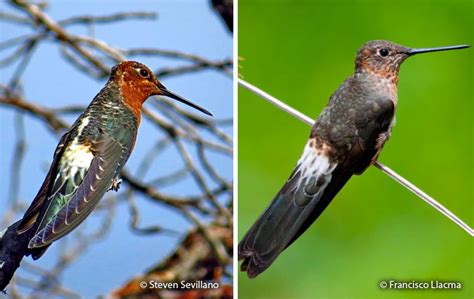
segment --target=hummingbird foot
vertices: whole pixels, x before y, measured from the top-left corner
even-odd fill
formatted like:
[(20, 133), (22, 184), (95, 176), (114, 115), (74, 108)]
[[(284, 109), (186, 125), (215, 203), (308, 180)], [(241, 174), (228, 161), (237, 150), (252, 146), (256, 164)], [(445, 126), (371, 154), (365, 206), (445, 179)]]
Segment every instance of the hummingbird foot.
[(111, 187), (107, 190), (109, 191), (112, 190), (117, 192), (119, 189), (122, 182), (122, 179), (118, 178), (120, 177), (115, 177), (112, 182), (112, 183)]

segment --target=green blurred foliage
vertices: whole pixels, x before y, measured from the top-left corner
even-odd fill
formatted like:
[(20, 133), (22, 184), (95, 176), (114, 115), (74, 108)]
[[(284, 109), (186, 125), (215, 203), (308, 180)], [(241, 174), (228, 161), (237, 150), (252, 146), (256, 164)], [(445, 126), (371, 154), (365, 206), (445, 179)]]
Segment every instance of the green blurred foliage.
[[(313, 226), (265, 272), (252, 281), (243, 274), (239, 274), (239, 298), (474, 298), (473, 238), (436, 211), (372, 166), (361, 176), (353, 177)], [(365, 41), (376, 39), (385, 39), (411, 47), (429, 47), (462, 44), (474, 44), (473, 1), (271, 1), (239, 0), (239, 39), (240, 73), (244, 78), (311, 117), (317, 117), (331, 94), (353, 70), (355, 52)], [(380, 160), (423, 189), (472, 226), (474, 222), (473, 191), (473, 74), (474, 48), (465, 50), (425, 54), (408, 59), (401, 67), (399, 85), (399, 105), (396, 112), (397, 122), (391, 138), (382, 152)], [(239, 182), (238, 187), (239, 240), (284, 183), (303, 150), (310, 128), (244, 89), (239, 87), (238, 136)], [(463, 282), (463, 290), (381, 290), (377, 284), (384, 279), (409, 280), (446, 280)]]

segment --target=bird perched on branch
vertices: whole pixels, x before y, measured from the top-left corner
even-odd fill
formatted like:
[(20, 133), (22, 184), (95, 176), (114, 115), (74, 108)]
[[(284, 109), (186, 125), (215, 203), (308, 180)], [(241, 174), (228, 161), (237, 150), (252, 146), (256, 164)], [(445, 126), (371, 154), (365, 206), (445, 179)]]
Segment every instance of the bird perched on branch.
[(270, 204), (241, 240), (238, 250), (239, 260), (243, 260), (241, 270), (246, 272), (251, 279), (264, 271), (273, 263), (280, 253), (293, 243), (320, 215), (339, 191), (354, 174), (360, 175), (375, 161), (391, 133), (397, 101), (397, 88), (399, 67), (405, 59), (416, 54), (437, 51), (460, 49), (469, 47), (465, 45), (424, 49), (412, 49), (386, 41), (369, 41), (359, 49), (355, 62), (355, 73), (344, 82), (330, 98), (328, 103), (316, 121), (302, 155), (288, 180)]
[(119, 177), (120, 172), (132, 152), (140, 123), (142, 105), (151, 95), (168, 96), (212, 116), (210, 112), (176, 95), (163, 86), (150, 69), (140, 63), (132, 61), (125, 61), (112, 68), (110, 77), (104, 88), (98, 93), (88, 107), (62, 137), (55, 151), (52, 163), (45, 179), (35, 198), (18, 225), (17, 234), (31, 234), (27, 248), (34, 259), (38, 259), (52, 243), (72, 231), (90, 214), (107, 191), (111, 189), (118, 190), (121, 181)]

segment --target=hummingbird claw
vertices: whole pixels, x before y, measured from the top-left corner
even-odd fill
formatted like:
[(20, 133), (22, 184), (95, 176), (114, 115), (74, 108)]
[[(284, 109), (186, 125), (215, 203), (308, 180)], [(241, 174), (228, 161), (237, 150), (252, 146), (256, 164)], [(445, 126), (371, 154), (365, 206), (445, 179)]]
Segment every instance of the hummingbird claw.
[(391, 129), (392, 125), (391, 124), (388, 131), (380, 134), (376, 140), (376, 144), (375, 146), (377, 150), (376, 154), (374, 156), (371, 161), (371, 164), (373, 164), (377, 161), (381, 151), (384, 145), (391, 135)]
[(117, 177), (115, 177), (112, 182), (112, 184), (110, 188), (109, 187), (108, 191), (112, 190), (116, 192), (118, 192), (119, 189), (122, 182), (122, 179), (121, 179)]

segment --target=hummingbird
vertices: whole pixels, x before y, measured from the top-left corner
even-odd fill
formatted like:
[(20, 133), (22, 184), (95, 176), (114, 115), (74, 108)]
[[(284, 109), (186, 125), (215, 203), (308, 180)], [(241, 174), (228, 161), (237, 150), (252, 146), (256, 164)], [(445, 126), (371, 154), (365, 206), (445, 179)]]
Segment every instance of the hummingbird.
[(293, 171), (282, 188), (239, 243), (238, 258), (242, 260), (241, 269), (252, 279), (267, 269), (284, 250), (303, 234), (325, 209), (340, 190), (353, 175), (361, 175), (365, 169), (376, 161), (384, 145), (390, 137), (392, 128), (395, 122), (395, 112), (397, 104), (397, 95), (398, 75), (400, 66), (407, 58), (417, 54), (466, 48), (470, 46), (465, 45), (431, 48), (412, 49), (387, 41), (377, 40), (367, 42), (358, 50), (355, 61), (355, 73), (346, 79), (331, 96), (326, 106), (315, 121), (302, 155)]
[(68, 131), (61, 137), (48, 172), (36, 196), (20, 221), (17, 230), (17, 234), (31, 234), (27, 248), (33, 259), (39, 259), (51, 244), (73, 230), (90, 214), (107, 191), (112, 190), (117, 191), (120, 185), (119, 174), (130, 155), (134, 147), (141, 118), (141, 109), (144, 102), (151, 96), (157, 95), (169, 97), (192, 107), (208, 115), (213, 116), (209, 111), (175, 94), (167, 89), (146, 65), (133, 61), (124, 61), (113, 67), (108, 81)]

